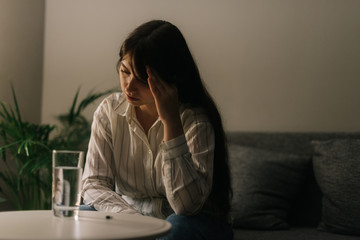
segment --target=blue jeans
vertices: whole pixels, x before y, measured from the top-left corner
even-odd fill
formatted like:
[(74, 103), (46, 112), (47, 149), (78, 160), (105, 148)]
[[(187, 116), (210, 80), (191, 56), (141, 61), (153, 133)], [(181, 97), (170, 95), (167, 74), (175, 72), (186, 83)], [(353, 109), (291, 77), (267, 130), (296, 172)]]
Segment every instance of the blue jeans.
[[(208, 216), (202, 213), (194, 216), (185, 216), (181, 215), (171, 214), (166, 220), (172, 224), (172, 228), (169, 234), (163, 237), (157, 240), (185, 240), (189, 239), (194, 240), (233, 240), (233, 231), (231, 226), (218, 221), (218, 220), (213, 217)], [(81, 205), (79, 210), (88, 210), (97, 211), (92, 206)]]
[(80, 205), (80, 209), (78, 210), (83, 211), (96, 211), (96, 210), (93, 206), (85, 205)]
[(172, 228), (169, 234), (159, 239), (160, 240), (182, 240), (186, 239), (197, 240), (233, 240), (233, 231), (231, 226), (219, 221), (213, 217), (201, 213), (194, 216), (186, 216), (173, 214), (169, 216), (166, 220), (172, 224)]

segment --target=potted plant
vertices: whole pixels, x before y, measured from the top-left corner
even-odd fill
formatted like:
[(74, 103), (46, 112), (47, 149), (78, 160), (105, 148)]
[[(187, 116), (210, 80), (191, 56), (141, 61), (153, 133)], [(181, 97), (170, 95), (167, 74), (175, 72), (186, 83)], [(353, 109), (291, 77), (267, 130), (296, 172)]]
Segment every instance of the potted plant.
[(82, 114), (83, 110), (90, 104), (96, 100), (114, 91), (114, 89), (101, 92), (91, 92), (77, 105), (80, 89), (77, 90), (69, 112), (56, 116), (61, 125), (40, 124), (36, 124), (21, 120), (22, 119), (13, 86), (12, 89), (14, 103), (14, 107), (0, 102), (0, 162), (3, 166), (0, 170), (0, 179), (2, 182), (0, 190), (0, 202), (7, 200), (16, 210), (45, 209), (51, 209), (51, 187), (52, 169), (51, 151), (54, 149), (74, 149), (86, 151), (87, 144), (90, 134), (90, 123)]

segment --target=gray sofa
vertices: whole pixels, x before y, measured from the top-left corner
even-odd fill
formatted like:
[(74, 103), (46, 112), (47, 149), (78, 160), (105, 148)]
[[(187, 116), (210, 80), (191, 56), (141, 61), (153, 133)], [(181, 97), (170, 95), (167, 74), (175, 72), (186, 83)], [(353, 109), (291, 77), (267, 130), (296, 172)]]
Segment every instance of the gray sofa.
[(232, 215), (234, 222), (234, 239), (241, 240), (263, 240), (270, 239), (283, 240), (313, 240), (343, 240), (360, 239), (360, 133), (294, 133), (272, 132), (228, 132), (229, 152), (234, 195), (232, 205)]

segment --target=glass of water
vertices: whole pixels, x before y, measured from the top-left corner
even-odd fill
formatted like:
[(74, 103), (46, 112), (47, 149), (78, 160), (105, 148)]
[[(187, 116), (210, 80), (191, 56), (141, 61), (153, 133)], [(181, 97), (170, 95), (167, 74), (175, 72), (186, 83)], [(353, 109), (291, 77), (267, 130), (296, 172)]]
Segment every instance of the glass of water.
[(52, 155), (53, 170), (52, 191), (52, 205), (53, 211), (55, 216), (62, 217), (72, 217), (76, 218), (78, 217), (81, 198), (80, 192), (81, 188), (81, 181), (84, 157), (84, 151), (53, 150)]

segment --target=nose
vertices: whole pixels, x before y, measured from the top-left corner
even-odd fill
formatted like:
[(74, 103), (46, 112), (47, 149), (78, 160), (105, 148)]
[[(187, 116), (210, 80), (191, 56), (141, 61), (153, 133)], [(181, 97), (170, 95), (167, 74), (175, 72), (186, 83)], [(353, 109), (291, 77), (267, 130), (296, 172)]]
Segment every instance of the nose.
[(126, 91), (129, 95), (131, 95), (136, 92), (137, 87), (136, 86), (136, 80), (134, 76), (132, 74), (131, 78), (130, 76), (127, 82)]

